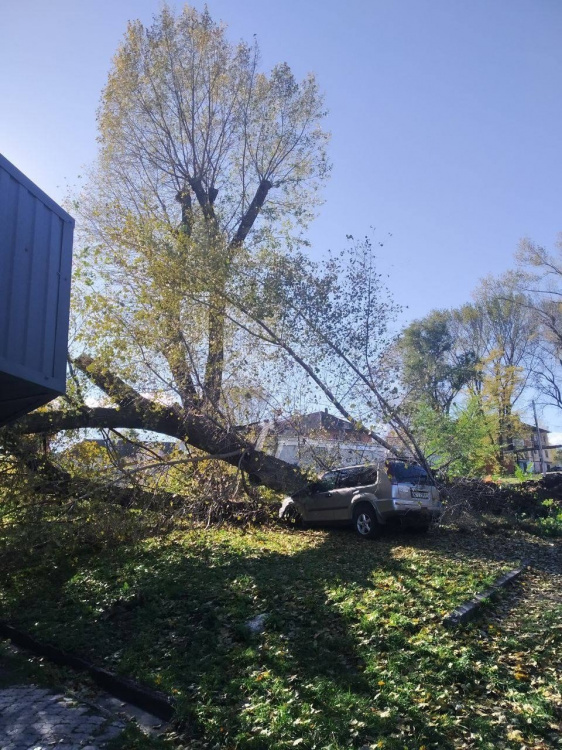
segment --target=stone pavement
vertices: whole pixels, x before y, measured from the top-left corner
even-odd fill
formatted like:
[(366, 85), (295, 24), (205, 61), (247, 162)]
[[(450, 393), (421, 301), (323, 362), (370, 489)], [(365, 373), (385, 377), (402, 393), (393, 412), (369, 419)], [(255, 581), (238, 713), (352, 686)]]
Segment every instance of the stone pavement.
[(18, 685), (0, 689), (0, 750), (98, 750), (125, 728), (125, 723), (107, 712), (45, 689), (30, 685)]

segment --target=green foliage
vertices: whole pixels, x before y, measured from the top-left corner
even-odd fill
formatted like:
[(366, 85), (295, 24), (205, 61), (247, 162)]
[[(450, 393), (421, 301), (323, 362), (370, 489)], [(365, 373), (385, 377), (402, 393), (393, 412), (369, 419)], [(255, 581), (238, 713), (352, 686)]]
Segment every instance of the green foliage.
[(545, 536), (558, 537), (562, 536), (562, 510), (559, 503), (552, 499), (547, 499), (542, 502), (543, 507), (547, 509), (548, 513), (545, 517), (534, 519), (534, 522), (538, 527), (539, 532)]
[(376, 424), (382, 416), (397, 430), (397, 413), (392, 404), (395, 375), (385, 357), (397, 308), (390, 300), (377, 269), (370, 239), (360, 240), (318, 262), (307, 257), (302, 232), (314, 214), (319, 189), (328, 173), (323, 99), (313, 75), (298, 83), (286, 63), (262, 73), (257, 46), (229, 42), (225, 28), (212, 20), (208, 12), (186, 7), (178, 13), (165, 6), (149, 29), (133, 21), (115, 57), (99, 111), (100, 159), (77, 205), (83, 234), (76, 258), (75, 311), (80, 323), (77, 341), (95, 361), (95, 369), (113, 373), (156, 405), (172, 404), (200, 424), (208, 417), (199, 446), (249, 438), (252, 425), (271, 417), (294, 414), (304, 402), (307, 410), (321, 399), (332, 403), (342, 416), (359, 424)]
[[(469, 466), (469, 475), (512, 471), (512, 457), (509, 453), (513, 439), (521, 435), (522, 427), (516, 408), (536, 364), (537, 344), (537, 325), (516, 278), (508, 275), (499, 279), (485, 279), (475, 293), (475, 302), (453, 310), (435, 311), (407, 327), (401, 339), (402, 376), (407, 396), (407, 409), (415, 416), (420, 400), (437, 413), (451, 414), (452, 420), (444, 419), (439, 427), (437, 417), (413, 416), (418, 426), (424, 421), (431, 434), (424, 438), (427, 443), (440, 442), (435, 430), (440, 429), (454, 444), (454, 451), (443, 450), (446, 446), (437, 445), (437, 454), (453, 459), (454, 452), (462, 453), (462, 442), (457, 440), (458, 431), (465, 431), (467, 440), (464, 461)], [(452, 470), (456, 473), (463, 462), (459, 458)]]
[(412, 420), (412, 427), (430, 463), (451, 477), (456, 476), (477, 477), (492, 473), (497, 467), (498, 456), (493, 437), (495, 426), (495, 416), (483, 413), (478, 397), (473, 397), (468, 399), (463, 406), (454, 404), (450, 414), (443, 413), (422, 402), (417, 405)]
[(514, 468), (514, 475), (516, 479), (520, 482), (522, 482), (532, 478), (534, 472), (532, 466), (528, 467), (527, 469), (523, 469), (519, 464), (516, 464)]

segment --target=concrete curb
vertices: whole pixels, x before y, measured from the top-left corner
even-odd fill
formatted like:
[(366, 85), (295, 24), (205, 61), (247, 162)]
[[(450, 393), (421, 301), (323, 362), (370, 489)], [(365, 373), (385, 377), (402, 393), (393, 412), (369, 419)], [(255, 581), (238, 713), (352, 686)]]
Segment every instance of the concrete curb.
[(173, 700), (161, 692), (139, 685), (131, 680), (120, 677), (110, 671), (99, 668), (84, 659), (77, 657), (49, 644), (40, 643), (26, 633), (15, 628), (4, 621), (0, 621), (0, 635), (11, 640), (15, 645), (47, 658), (57, 664), (70, 667), (76, 670), (88, 673), (98, 686), (119, 699), (130, 703), (152, 714), (162, 720), (169, 721), (173, 718), (174, 710), (174, 704)]
[(490, 588), (476, 595), (473, 599), (466, 602), (444, 617), (441, 623), (447, 627), (455, 627), (471, 620), (478, 614), (480, 609), (503, 588), (516, 579), (526, 570), (529, 565), (529, 560), (523, 560), (519, 568), (510, 571), (498, 578)]

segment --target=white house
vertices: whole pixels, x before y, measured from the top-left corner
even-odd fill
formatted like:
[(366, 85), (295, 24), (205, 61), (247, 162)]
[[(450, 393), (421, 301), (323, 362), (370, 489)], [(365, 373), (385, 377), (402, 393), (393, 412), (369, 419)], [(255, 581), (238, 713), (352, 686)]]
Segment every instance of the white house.
[(261, 434), (261, 442), (266, 451), (287, 462), (320, 471), (339, 466), (346, 466), (373, 462), (386, 457), (386, 450), (366, 434), (355, 429), (351, 423), (333, 415), (324, 410), (303, 415), (297, 415), (265, 424)]

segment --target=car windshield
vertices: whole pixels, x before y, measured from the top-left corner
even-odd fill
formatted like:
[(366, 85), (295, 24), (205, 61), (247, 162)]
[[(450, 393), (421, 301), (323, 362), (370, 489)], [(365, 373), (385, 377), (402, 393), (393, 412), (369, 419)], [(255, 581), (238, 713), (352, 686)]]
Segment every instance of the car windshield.
[(420, 485), (427, 485), (432, 483), (426, 471), (419, 465), (396, 461), (387, 462), (387, 472), (391, 480), (400, 483)]

